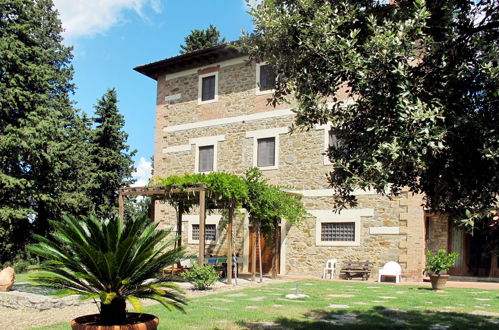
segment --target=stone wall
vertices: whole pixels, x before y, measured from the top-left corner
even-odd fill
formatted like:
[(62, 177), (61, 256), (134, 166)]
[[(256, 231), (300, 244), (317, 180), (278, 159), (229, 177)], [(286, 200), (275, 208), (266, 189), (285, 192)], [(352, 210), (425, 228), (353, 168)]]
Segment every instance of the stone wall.
[[(218, 72), (218, 101), (206, 104), (198, 104), (198, 72), (191, 70), (185, 75), (159, 76), (158, 81), (158, 97), (156, 125), (154, 175), (165, 176), (195, 171), (197, 142), (217, 138), (217, 171), (223, 171), (240, 175), (254, 164), (254, 138), (251, 132), (277, 129), (274, 135), (279, 137), (279, 153), (277, 169), (262, 171), (270, 183), (287, 186), (304, 194), (303, 202), (308, 210), (322, 212), (332, 209), (332, 193), (329, 189), (325, 174), (333, 168), (324, 159), (325, 144), (327, 131), (324, 127), (290, 133), (283, 132), (294, 122), (293, 114), (288, 110), (293, 106), (293, 102), (273, 108), (266, 103), (270, 94), (256, 95), (256, 70), (255, 65), (232, 60), (200, 69)], [(398, 261), (403, 268), (403, 279), (420, 280), (424, 261), (424, 216), (421, 197), (405, 194), (391, 199), (367, 192), (359, 192), (359, 210), (368, 210), (368, 216), (362, 215), (358, 220), (360, 240), (358, 246), (325, 246), (317, 242), (316, 232), (317, 220), (313, 216), (300, 226), (286, 227), (283, 233), (281, 273), (320, 275), (326, 259), (338, 259), (340, 268), (345, 261), (356, 260), (368, 260), (376, 262), (371, 277), (376, 277), (378, 268), (388, 261)], [(236, 251), (247, 257), (248, 249), (248, 223), (240, 217), (236, 223)], [(164, 203), (156, 206), (156, 219), (161, 219), (163, 226), (175, 226), (176, 221), (174, 211)], [(225, 235), (222, 229), (217, 243), (209, 247), (211, 254), (225, 254)], [(184, 236), (184, 243), (193, 254), (197, 254), (197, 244), (190, 244)], [(183, 222), (184, 234), (188, 223)], [(345, 94), (341, 92), (340, 99), (345, 99)]]
[(426, 240), (427, 249), (435, 251), (442, 249), (448, 250), (449, 246), (448, 237), (449, 239), (449, 230), (448, 217), (444, 215), (428, 215), (427, 242)]
[(61, 298), (56, 298), (37, 294), (15, 291), (10, 291), (8, 292), (0, 292), (0, 306), (16, 309), (40, 311), (52, 309), (58, 309), (85, 304), (94, 303), (87, 301), (81, 301), (77, 295), (69, 296)]

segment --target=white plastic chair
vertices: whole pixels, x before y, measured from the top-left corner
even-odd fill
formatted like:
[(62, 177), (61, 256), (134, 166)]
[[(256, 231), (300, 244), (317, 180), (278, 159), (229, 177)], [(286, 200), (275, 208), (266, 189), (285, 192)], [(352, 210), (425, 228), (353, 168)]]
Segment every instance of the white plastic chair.
[(396, 283), (400, 283), (401, 277), (401, 267), (397, 262), (391, 261), (384, 265), (382, 269), (379, 270), (378, 277), (378, 282), (381, 282), (382, 276), (394, 276), (395, 278)]
[(330, 259), (332, 260), (327, 260), (324, 268), (322, 278), (324, 278), (325, 279), (327, 274), (330, 273), (330, 279), (333, 279), (335, 268), (337, 261), (336, 259)]

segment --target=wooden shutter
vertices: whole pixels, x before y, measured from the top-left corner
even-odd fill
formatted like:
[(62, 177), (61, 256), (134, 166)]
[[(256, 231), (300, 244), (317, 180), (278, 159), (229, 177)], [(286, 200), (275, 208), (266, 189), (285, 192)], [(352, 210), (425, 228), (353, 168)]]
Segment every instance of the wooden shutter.
[(211, 100), (215, 98), (215, 79), (216, 79), (215, 75), (211, 76), (202, 78), (202, 95), (201, 100), (204, 101)]
[(260, 68), (259, 87), (260, 91), (264, 91), (271, 90), (275, 88), (276, 76), (275, 71), (273, 67), (269, 65), (261, 65)]
[(199, 147), (199, 158), (198, 171), (201, 172), (206, 172), (213, 171), (214, 169), (214, 146), (202, 146), (204, 147)]
[(268, 138), (258, 139), (257, 144), (258, 142), (257, 159), (257, 167), (275, 166), (275, 137)]

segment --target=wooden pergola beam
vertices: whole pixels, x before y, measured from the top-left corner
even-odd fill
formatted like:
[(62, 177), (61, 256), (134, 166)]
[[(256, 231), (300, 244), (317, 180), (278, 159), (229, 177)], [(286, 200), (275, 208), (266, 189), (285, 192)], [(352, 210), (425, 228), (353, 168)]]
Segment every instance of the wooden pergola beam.
[[(128, 187), (120, 188), (118, 200), (119, 202), (119, 215), (121, 224), (123, 225), (124, 217), (124, 196), (152, 196), (152, 204), (157, 199), (164, 198), (178, 202), (177, 229), (177, 234), (182, 236), (182, 214), (186, 206), (192, 204), (199, 204), (199, 264), (204, 265), (205, 249), (205, 233), (206, 211), (207, 207), (214, 208), (229, 208), (227, 253), (227, 283), (232, 284), (232, 253), (233, 249), (232, 242), (232, 229), (234, 217), (234, 206), (232, 202), (224, 199), (215, 201), (206, 199), (206, 192), (208, 188), (204, 183), (198, 183), (187, 186), (185, 185), (173, 185), (168, 189), (161, 187)], [(177, 242), (178, 246), (182, 245), (181, 238)], [(193, 193), (199, 196), (192, 197)]]

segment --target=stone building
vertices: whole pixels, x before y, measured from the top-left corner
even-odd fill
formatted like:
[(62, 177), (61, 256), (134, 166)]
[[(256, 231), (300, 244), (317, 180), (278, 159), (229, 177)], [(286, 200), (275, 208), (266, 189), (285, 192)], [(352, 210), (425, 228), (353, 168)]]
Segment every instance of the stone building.
[[(157, 81), (157, 100), (155, 129), (154, 176), (164, 176), (193, 172), (223, 171), (240, 175), (247, 169), (254, 166), (259, 167), (271, 183), (288, 186), (294, 191), (303, 195), (303, 202), (311, 216), (301, 226), (290, 226), (282, 219), (280, 231), (279, 272), (285, 274), (320, 275), (326, 259), (338, 259), (338, 269), (347, 261), (373, 261), (375, 266), (370, 277), (376, 278), (378, 268), (388, 261), (397, 261), (402, 267), (403, 280), (422, 281), (426, 248), (447, 248), (453, 245), (449, 241), (449, 228), (445, 217), (427, 215), (422, 207), (422, 197), (405, 192), (391, 199), (367, 191), (357, 191), (358, 208), (345, 210), (338, 214), (332, 212), (332, 191), (328, 186), (325, 174), (332, 168), (324, 152), (330, 143), (336, 143), (329, 124), (304, 132), (290, 132), (289, 128), (293, 121), (292, 103), (279, 105), (275, 108), (267, 104), (274, 78), (269, 66), (264, 63), (249, 63), (247, 57), (228, 47), (217, 46), (137, 67), (135, 70)], [(236, 250), (243, 260), (242, 271), (248, 271), (251, 240), (256, 238), (243, 209), (236, 220)], [(223, 254), (224, 232), (219, 215), (212, 214), (207, 217), (206, 237), (210, 254)], [(194, 210), (191, 215), (185, 216), (183, 223), (184, 242), (192, 252), (197, 251), (199, 240), (198, 216)], [(166, 226), (176, 226), (175, 213), (167, 204), (156, 202), (155, 218)], [(264, 271), (269, 269), (268, 249), (264, 249), (263, 262)], [(345, 94), (337, 97), (347, 102)], [(457, 242), (453, 249), (463, 248)], [(462, 263), (466, 261), (463, 252)]]

